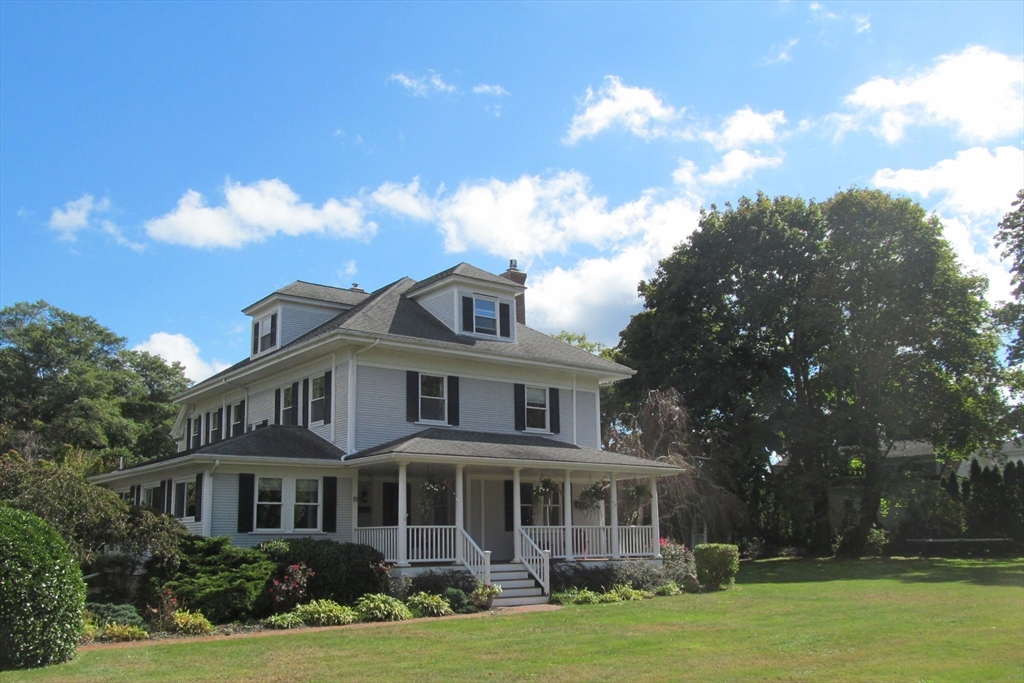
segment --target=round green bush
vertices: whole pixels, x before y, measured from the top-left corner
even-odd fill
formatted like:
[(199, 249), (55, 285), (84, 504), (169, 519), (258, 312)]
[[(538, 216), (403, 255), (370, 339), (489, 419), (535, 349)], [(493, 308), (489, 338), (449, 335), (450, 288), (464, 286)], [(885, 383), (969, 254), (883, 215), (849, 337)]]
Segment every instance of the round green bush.
[(296, 606), (293, 613), (301, 619), (306, 626), (330, 626), (345, 625), (355, 622), (358, 618), (356, 612), (349, 607), (340, 605), (332, 600), (314, 600), (309, 603)]
[(725, 544), (702, 544), (695, 547), (694, 552), (697, 568), (697, 578), (701, 586), (709, 590), (714, 590), (731, 586), (735, 581), (735, 577), (739, 568), (739, 555), (738, 546)]
[(70, 554), (67, 544), (53, 527), (34, 515), (0, 505), (0, 645), (0, 670), (31, 668), (67, 661), (74, 656), (82, 624), (85, 604), (85, 586), (80, 568)]
[(438, 617), (449, 616), (453, 614), (452, 606), (442, 597), (438, 595), (433, 595), (425, 592), (421, 592), (409, 597), (406, 602), (409, 607), (415, 616), (422, 617)]
[(361, 621), (368, 622), (402, 621), (413, 618), (411, 611), (405, 604), (398, 600), (389, 596), (381, 594), (370, 594), (362, 596), (357, 602), (355, 609)]

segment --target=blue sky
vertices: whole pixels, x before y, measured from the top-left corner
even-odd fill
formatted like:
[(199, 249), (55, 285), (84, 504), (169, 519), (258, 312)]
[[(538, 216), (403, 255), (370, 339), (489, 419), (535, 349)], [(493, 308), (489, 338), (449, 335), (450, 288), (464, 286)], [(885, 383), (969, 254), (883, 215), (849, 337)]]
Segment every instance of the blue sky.
[(136, 345), (183, 362), (194, 380), (247, 355), (248, 329), (240, 309), (295, 279), (374, 289), (406, 275), (420, 279), (464, 260), (497, 273), (514, 257), (528, 274), (528, 323), (551, 333), (565, 328), (611, 344), (639, 306), (635, 284), (696, 227), (699, 209), (761, 191), (822, 200), (850, 186), (876, 187), (914, 198), (941, 217), (965, 267), (989, 276), (993, 302), (1007, 297), (1009, 278), (990, 237), (1024, 179), (1024, 3), (439, 3), (28, 3), (0, 2), (0, 304), (39, 300), (95, 318)]

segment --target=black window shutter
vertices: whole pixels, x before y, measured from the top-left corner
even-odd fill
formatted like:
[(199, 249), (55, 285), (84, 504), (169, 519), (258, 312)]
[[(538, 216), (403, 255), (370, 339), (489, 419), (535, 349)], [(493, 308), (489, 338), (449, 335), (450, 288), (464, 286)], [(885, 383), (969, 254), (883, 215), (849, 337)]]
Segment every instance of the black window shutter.
[(246, 404), (245, 400), (242, 400), (237, 408), (239, 413), (240, 433), (245, 433), (246, 427), (247, 418), (246, 413)]
[(244, 533), (252, 532), (253, 528), (255, 504), (255, 475), (250, 473), (239, 473), (237, 532)]
[(164, 506), (163, 513), (170, 514), (172, 510), (173, 490), (173, 479), (168, 479), (163, 482), (164, 490)]
[(517, 383), (514, 386), (514, 428), (518, 431), (524, 431), (526, 428), (526, 406), (525, 385)]
[(151, 508), (158, 512), (163, 512), (164, 504), (164, 483), (162, 480), (159, 486), (155, 489)]
[(533, 483), (520, 483), (521, 519), (521, 526), (533, 526)]
[(504, 502), (505, 524), (505, 531), (510, 532), (514, 530), (514, 482), (511, 480), (504, 480)]
[(203, 473), (199, 472), (196, 476), (195, 485), (195, 506), (196, 506), (194, 518), (195, 521), (202, 521), (203, 495)]
[(406, 418), (408, 422), (417, 422), (419, 418), (419, 373), (415, 371), (407, 371), (406, 403), (407, 413)]
[(322, 531), (326, 533), (334, 533), (337, 529), (337, 498), (338, 488), (337, 477), (323, 477), (323, 490), (324, 494), (323, 507)]
[(254, 322), (253, 327), (252, 355), (255, 355), (259, 353), (260, 331), (260, 327), (259, 322)]
[(457, 426), (460, 424), (459, 401), (459, 376), (448, 376), (447, 381), (448, 396), (447, 403), (448, 425)]
[(290, 411), (290, 417), (287, 423), (293, 426), (298, 425), (298, 412), (300, 399), (299, 396), (299, 383), (295, 381), (292, 385), (292, 407)]
[(559, 388), (549, 388), (549, 425), (551, 433), (557, 434), (560, 433), (560, 418), (559, 395)]
[(281, 424), (280, 414), (281, 412), (281, 392), (280, 388), (275, 390), (274, 424), (276, 425)]
[(510, 320), (510, 305), (503, 303), (499, 303), (499, 332), (501, 337), (509, 338), (511, 335), (510, 329), (511, 325)]
[(135, 485), (131, 485), (129, 492), (129, 497), (132, 505), (137, 505), (137, 494), (136, 496), (137, 488)]
[(270, 329), (271, 341), (270, 346), (273, 347), (277, 345), (277, 314), (275, 313), (271, 315)]
[(309, 424), (309, 378), (304, 378), (302, 384), (303, 416), (302, 425), (307, 428)]
[(192, 418), (188, 418), (187, 423), (186, 431), (185, 446), (186, 450), (191, 449), (192, 447)]
[(473, 297), (467, 297), (465, 295), (462, 299), (462, 330), (466, 332), (474, 332), (474, 308)]
[(217, 410), (218, 416), (218, 424), (219, 426), (217, 438), (218, 441), (225, 437), (225, 431), (224, 408), (222, 407)]
[(210, 444), (211, 428), (211, 413), (208, 411), (205, 416), (205, 437), (204, 444)]
[(332, 371), (326, 371), (324, 377), (324, 424), (329, 424), (332, 420), (332, 385)]

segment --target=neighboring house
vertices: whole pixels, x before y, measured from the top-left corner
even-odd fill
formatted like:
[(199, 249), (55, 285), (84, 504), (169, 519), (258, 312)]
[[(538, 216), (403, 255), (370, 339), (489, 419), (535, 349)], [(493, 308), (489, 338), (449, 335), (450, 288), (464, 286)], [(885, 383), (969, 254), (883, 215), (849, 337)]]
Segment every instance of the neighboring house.
[(972, 461), (977, 460), (981, 469), (992, 468), (1004, 469), (1012, 461), (1019, 466), (1024, 464), (1024, 446), (1014, 441), (1006, 441), (998, 452), (992, 453), (980, 452), (960, 462), (956, 471), (958, 479), (970, 478)]
[[(633, 371), (526, 327), (524, 275), (514, 263), (499, 277), (464, 263), (418, 282), (406, 277), (374, 292), (295, 282), (243, 309), (252, 319), (251, 356), (175, 397), (182, 409), (172, 431), (179, 453), (92, 478), (136, 504), (150, 506), (178, 517), (193, 534), (228, 537), (242, 547), (294, 534), (373, 545), (402, 571), (445, 564), (466, 566), (482, 580), (506, 584), (498, 605), (542, 601), (549, 590), (549, 559), (660, 558), (656, 478), (680, 471), (668, 465), (600, 450), (600, 385), (631, 377)], [(618, 486), (629, 481), (650, 486), (649, 524), (630, 526), (618, 524)], [(584, 488), (610, 481), (609, 505), (577, 507)]]

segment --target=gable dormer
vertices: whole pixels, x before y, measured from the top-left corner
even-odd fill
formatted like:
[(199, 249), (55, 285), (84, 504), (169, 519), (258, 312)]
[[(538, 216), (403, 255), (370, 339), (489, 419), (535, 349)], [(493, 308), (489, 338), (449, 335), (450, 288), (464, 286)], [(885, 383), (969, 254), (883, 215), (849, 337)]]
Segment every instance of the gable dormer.
[(357, 286), (350, 289), (338, 288), (297, 281), (278, 290), (243, 310), (252, 320), (251, 351), (250, 358), (261, 356), (287, 344), (361, 302), (369, 295)]
[[(509, 271), (500, 277), (465, 263), (437, 274), (418, 283), (406, 292), (406, 296), (414, 300), (455, 333), (482, 339), (512, 342), (516, 341), (516, 321), (525, 322), (525, 313), (522, 309), (523, 305), (525, 275), (516, 269), (514, 260)], [(521, 277), (513, 279), (508, 275), (513, 272)]]

